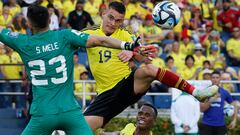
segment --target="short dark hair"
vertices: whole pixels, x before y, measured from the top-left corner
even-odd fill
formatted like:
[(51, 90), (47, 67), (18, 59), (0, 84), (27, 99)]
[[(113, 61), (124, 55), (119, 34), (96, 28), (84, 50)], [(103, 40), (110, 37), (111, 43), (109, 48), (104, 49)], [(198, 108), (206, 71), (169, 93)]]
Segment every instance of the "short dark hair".
[(154, 111), (154, 117), (156, 118), (158, 114), (158, 112), (156, 108), (156, 107), (149, 103), (146, 103), (142, 104), (141, 108), (143, 106), (147, 106), (151, 107)]
[(50, 2), (47, 6), (47, 8), (53, 8), (54, 10), (54, 5), (51, 3)]
[(173, 60), (175, 59), (171, 56), (168, 56), (165, 60), (165, 62), (168, 62), (169, 60)]
[(37, 5), (30, 5), (28, 8), (27, 17), (30, 21), (33, 26), (39, 28), (46, 28), (49, 24), (49, 16), (48, 9), (44, 7)]
[(125, 5), (124, 7), (123, 3), (115, 1), (110, 3), (109, 2), (109, 7), (108, 5), (109, 9), (113, 9), (120, 13), (121, 14), (125, 14), (126, 10)]
[(220, 71), (216, 70), (214, 70), (211, 75), (212, 75), (216, 74), (220, 76), (221, 75)]
[(203, 64), (209, 64), (210, 65), (211, 64), (209, 60), (205, 60), (204, 62), (203, 60)]
[(85, 2), (85, 0), (78, 0), (76, 4), (84, 4)]
[(190, 57), (195, 63), (195, 60), (193, 56), (194, 55), (188, 55), (185, 57), (185, 61), (187, 61)]

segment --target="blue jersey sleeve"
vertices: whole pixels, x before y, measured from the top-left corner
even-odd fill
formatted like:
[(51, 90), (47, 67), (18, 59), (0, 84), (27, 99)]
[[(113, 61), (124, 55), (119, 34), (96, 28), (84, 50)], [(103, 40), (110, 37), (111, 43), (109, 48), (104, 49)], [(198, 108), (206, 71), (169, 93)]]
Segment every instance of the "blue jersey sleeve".
[(230, 104), (233, 102), (233, 99), (229, 92), (225, 91), (224, 93), (226, 98), (225, 100)]
[(70, 43), (72, 45), (76, 47), (82, 47), (86, 48), (86, 46), (89, 36), (89, 34), (85, 33), (75, 30), (66, 30), (66, 35), (67, 39)]

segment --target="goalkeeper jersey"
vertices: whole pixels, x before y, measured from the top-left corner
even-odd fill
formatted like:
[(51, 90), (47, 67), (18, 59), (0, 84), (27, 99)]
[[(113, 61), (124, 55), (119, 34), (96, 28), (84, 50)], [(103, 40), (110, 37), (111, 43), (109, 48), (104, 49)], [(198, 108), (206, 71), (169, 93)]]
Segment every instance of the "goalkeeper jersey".
[(30, 114), (35, 115), (56, 114), (74, 109), (79, 108), (79, 106), (74, 96), (73, 89), (73, 55), (76, 50), (80, 47), (86, 47), (86, 43), (88, 39), (89, 35), (73, 30), (49, 31), (37, 34), (30, 36), (23, 34), (12, 32), (6, 29), (2, 29), (0, 36), (0, 41), (6, 45), (10, 47), (19, 53), (21, 57), (26, 68), (27, 75), (31, 81), (32, 85), (33, 99), (32, 104), (30, 110)]

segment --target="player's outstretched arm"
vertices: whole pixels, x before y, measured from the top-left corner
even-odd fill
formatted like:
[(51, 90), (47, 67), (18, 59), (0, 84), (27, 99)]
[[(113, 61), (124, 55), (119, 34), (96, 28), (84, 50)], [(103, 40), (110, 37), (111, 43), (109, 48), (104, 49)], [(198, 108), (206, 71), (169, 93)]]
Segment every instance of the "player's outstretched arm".
[(88, 40), (87, 43), (86, 47), (88, 47), (103, 46), (111, 48), (113, 48), (127, 50), (132, 50), (137, 47), (136, 44), (128, 42), (122, 41), (118, 39), (110, 37), (105, 36), (91, 35), (90, 35)]

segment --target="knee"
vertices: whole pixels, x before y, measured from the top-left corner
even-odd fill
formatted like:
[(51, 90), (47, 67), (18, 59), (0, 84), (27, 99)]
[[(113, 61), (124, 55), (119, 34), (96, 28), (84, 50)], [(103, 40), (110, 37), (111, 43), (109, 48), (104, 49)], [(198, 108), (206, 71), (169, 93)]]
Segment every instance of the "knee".
[(153, 78), (154, 77), (155, 78), (158, 70), (159, 69), (151, 64), (147, 64), (143, 69), (143, 73), (144, 72), (146, 76)]

